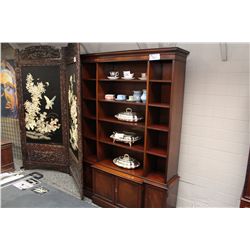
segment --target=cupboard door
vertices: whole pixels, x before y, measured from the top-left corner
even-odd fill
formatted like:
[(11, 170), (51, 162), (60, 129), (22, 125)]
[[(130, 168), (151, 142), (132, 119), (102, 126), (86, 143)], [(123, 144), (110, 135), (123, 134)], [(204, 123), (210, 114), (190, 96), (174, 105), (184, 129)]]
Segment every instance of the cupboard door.
[(167, 195), (166, 193), (167, 191), (163, 189), (150, 185), (146, 184), (145, 187), (145, 195), (144, 200), (146, 209), (147, 208), (162, 208), (166, 207)]
[(69, 43), (65, 50), (65, 72), (66, 70), (65, 79), (68, 108), (68, 126), (69, 130), (68, 132), (69, 158), (69, 162), (70, 172), (78, 187), (82, 198), (83, 198), (83, 163), (82, 165), (83, 157), (83, 151), (82, 147), (81, 135), (82, 131), (81, 118), (81, 97), (80, 74), (80, 48), (78, 43)]
[(102, 171), (95, 169), (93, 169), (93, 195), (106, 201), (110, 203), (114, 203), (114, 194), (115, 182), (115, 178), (114, 176)]
[(115, 198), (115, 202), (117, 206), (121, 207), (125, 207), (132, 208), (141, 207), (142, 203), (142, 184), (138, 184), (118, 177), (116, 179)]

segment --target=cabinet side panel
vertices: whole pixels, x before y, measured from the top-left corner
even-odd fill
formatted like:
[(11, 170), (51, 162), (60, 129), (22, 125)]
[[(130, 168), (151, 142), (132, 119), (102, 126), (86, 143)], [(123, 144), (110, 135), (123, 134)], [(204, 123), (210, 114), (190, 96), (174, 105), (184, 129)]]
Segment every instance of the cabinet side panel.
[(172, 78), (173, 80), (171, 94), (171, 99), (170, 122), (169, 127), (170, 127), (168, 147), (168, 166), (166, 175), (167, 181), (177, 174), (178, 166), (179, 155), (180, 141), (182, 121), (183, 103), (184, 90), (185, 70), (185, 62), (177, 61), (173, 61), (173, 74)]

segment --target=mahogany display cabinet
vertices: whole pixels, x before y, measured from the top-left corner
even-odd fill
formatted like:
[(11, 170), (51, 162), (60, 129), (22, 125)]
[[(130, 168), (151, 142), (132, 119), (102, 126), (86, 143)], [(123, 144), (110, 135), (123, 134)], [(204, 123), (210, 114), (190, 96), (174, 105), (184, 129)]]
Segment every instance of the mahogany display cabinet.
[[(177, 173), (180, 143), (185, 75), (186, 59), (189, 52), (179, 48), (163, 48), (159, 49), (137, 50), (81, 55), (81, 79), (83, 162), (84, 194), (93, 199), (93, 202), (103, 207), (142, 207), (151, 208), (175, 207), (176, 205), (179, 177)], [(116, 94), (133, 95), (133, 91), (146, 89), (147, 96), (146, 103), (140, 102), (112, 101), (104, 99), (106, 94)], [(140, 135), (142, 139), (130, 146), (121, 142), (115, 142), (109, 137), (114, 131), (130, 131)], [(113, 159), (124, 154), (128, 154), (140, 162), (140, 167), (133, 169), (125, 169), (117, 166), (113, 163)], [(118, 120), (113, 116), (125, 110), (129, 108), (144, 117), (142, 121), (135, 123)], [(134, 79), (130, 80), (119, 79), (111, 80), (107, 77), (111, 71), (119, 72), (119, 76), (123, 76), (123, 71), (129, 71), (134, 73)], [(146, 73), (147, 79), (140, 80), (141, 73)]]

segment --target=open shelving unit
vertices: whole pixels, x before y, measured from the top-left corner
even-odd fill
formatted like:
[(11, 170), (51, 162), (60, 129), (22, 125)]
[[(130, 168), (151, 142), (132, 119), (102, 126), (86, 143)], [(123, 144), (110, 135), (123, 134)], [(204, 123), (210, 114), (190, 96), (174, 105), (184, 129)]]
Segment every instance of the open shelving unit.
[[(121, 177), (133, 182), (129, 183), (134, 187), (133, 178), (136, 177), (138, 187), (134, 192), (140, 193), (135, 204), (146, 207), (163, 207), (168, 206), (166, 202), (170, 188), (170, 184), (175, 183), (174, 192), (176, 196), (178, 184), (178, 177), (177, 172), (180, 137), (184, 82), (186, 57), (189, 52), (176, 48), (139, 51), (129, 51), (125, 53), (108, 53), (87, 55), (82, 58), (82, 78), (83, 126), (84, 160), (93, 170), (93, 181), (92, 194), (95, 201), (99, 204), (105, 206), (121, 206), (117, 202), (119, 192), (125, 192), (125, 190), (120, 190), (117, 185)], [(116, 101), (105, 100), (105, 94), (118, 94), (133, 95), (133, 90), (147, 90), (147, 98), (146, 103), (138, 102)], [(131, 146), (120, 142), (114, 142), (110, 137), (114, 131), (118, 132), (127, 131), (134, 132), (143, 138)], [(113, 163), (113, 159), (124, 154), (128, 154), (140, 162), (140, 167), (132, 170), (120, 168)], [(145, 118), (141, 122), (134, 123), (118, 120), (113, 115), (124, 111), (128, 107)], [(118, 79), (112, 80), (106, 79), (110, 71), (118, 71), (120, 76), (128, 70), (134, 73), (135, 79), (129, 80)], [(154, 61), (149, 60), (149, 53), (160, 53), (162, 59)], [(139, 80), (140, 75), (145, 72), (147, 76), (147, 80)], [(99, 182), (103, 185), (101, 189)], [(141, 186), (138, 183), (141, 179)], [(138, 199), (142, 200), (138, 204)], [(110, 197), (106, 196), (109, 192)]]

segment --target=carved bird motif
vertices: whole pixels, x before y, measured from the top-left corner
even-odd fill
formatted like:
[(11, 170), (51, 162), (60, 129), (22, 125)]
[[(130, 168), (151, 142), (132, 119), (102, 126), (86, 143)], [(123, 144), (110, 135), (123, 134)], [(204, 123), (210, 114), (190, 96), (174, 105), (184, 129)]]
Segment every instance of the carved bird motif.
[(46, 109), (52, 109), (52, 107), (54, 104), (54, 102), (56, 98), (56, 96), (54, 96), (51, 100), (46, 96), (44, 95), (46, 102), (45, 110)]

